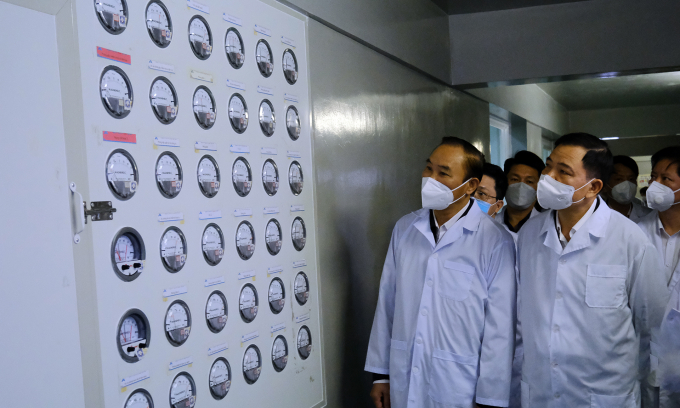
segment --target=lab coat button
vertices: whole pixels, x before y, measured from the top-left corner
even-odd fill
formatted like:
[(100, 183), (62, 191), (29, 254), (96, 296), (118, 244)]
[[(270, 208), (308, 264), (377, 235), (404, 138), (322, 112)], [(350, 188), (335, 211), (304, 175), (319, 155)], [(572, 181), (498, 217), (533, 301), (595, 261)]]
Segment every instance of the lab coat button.
[(566, 259), (562, 258), (564, 259), (560, 259), (560, 264), (564, 264), (566, 263)]
[(563, 296), (561, 292), (557, 292), (556, 295), (556, 299), (562, 299)]
[(428, 286), (431, 287), (433, 286), (433, 282), (432, 280), (428, 280), (427, 283)]
[(428, 310), (424, 309), (421, 311), (421, 315), (426, 316), (428, 312), (426, 311)]
[(555, 325), (553, 330), (555, 331), (553, 332), (559, 332), (559, 326), (557, 325)]
[(419, 373), (419, 369), (418, 367), (414, 367), (413, 370), (414, 373), (417, 374)]
[(554, 368), (558, 367), (558, 363), (557, 362), (553, 362), (552, 365), (553, 369)]
[(420, 345), (421, 343), (422, 345), (422, 339), (420, 338), (419, 337), (416, 341), (416, 343)]

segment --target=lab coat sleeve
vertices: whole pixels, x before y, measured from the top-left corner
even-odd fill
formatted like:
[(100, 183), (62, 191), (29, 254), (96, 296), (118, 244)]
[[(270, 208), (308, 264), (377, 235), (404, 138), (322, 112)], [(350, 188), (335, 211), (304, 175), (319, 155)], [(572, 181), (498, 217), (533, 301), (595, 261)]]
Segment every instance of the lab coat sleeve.
[(487, 279), (488, 296), (485, 314), (485, 322), (481, 348), (479, 376), (477, 383), (476, 402), (480, 404), (502, 407), (507, 407), (509, 404), (515, 334), (516, 308), (515, 251), (512, 240), (507, 240), (495, 247), (486, 275)]

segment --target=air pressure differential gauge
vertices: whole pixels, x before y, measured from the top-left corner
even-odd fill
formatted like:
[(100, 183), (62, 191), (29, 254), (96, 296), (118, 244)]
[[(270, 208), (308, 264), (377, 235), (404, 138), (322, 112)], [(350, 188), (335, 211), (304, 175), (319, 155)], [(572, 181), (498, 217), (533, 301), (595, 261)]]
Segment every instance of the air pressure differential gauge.
[(274, 341), (272, 347), (272, 361), (274, 368), (277, 372), (281, 372), (286, 367), (288, 359), (288, 345), (286, 340), (284, 336), (278, 335)]
[(223, 257), (225, 244), (222, 232), (219, 226), (213, 223), (209, 223), (206, 227), (203, 233), (202, 240), (202, 249), (204, 257), (207, 263), (212, 266), (215, 266), (220, 263)]
[(143, 271), (146, 256), (144, 244), (138, 232), (131, 228), (122, 228), (113, 239), (111, 253), (112, 263), (116, 275), (122, 280), (128, 282), (135, 280)]
[(265, 98), (261, 103), (259, 109), (259, 119), (260, 127), (265, 136), (269, 137), (274, 134), (276, 122), (274, 109), (270, 101)]
[(231, 96), (229, 101), (228, 112), (229, 120), (233, 129), (239, 134), (243, 133), (246, 129), (248, 125), (248, 119), (249, 117), (247, 105), (243, 97), (240, 94), (236, 93)]
[(248, 384), (253, 384), (260, 378), (262, 364), (260, 350), (256, 345), (250, 345), (246, 350), (244, 354), (243, 361), (243, 374), (245, 379)]
[(196, 57), (202, 60), (207, 60), (210, 56), (212, 52), (212, 46), (213, 42), (211, 30), (207, 22), (203, 17), (196, 15), (190, 20), (189, 27), (189, 40), (192, 50)]
[(292, 85), (295, 84), (298, 78), (298, 65), (296, 57), (294, 53), (291, 49), (286, 49), (283, 54), (283, 63), (282, 61), (284, 76), (288, 83)]
[(214, 333), (220, 333), (226, 324), (228, 316), (227, 301), (223, 293), (219, 291), (213, 291), (209, 297), (206, 306), (206, 321), (209, 329)]
[(298, 111), (295, 106), (291, 106), (287, 109), (286, 118), (286, 125), (288, 133), (291, 139), (295, 142), (300, 137), (301, 131), (301, 124), (299, 115)]
[(270, 77), (273, 71), (273, 59), (271, 49), (267, 41), (263, 39), (258, 41), (256, 48), (256, 60), (258, 68), (261, 74), (266, 78)]
[(116, 149), (108, 157), (106, 166), (106, 172), (108, 185), (112, 193), (120, 200), (129, 200), (136, 192), (139, 179), (138, 170), (135, 162), (131, 155), (126, 151), (122, 149)]
[(193, 408), (196, 403), (196, 386), (193, 377), (186, 372), (181, 372), (174, 378), (170, 389), (169, 398), (171, 408)]
[(285, 288), (283, 283), (280, 278), (273, 278), (269, 286), (268, 299), (271, 311), (275, 314), (280, 313), (283, 309), (285, 305)]
[(102, 73), (100, 80), (100, 96), (103, 104), (107, 112), (113, 117), (117, 119), (125, 118), (130, 112), (133, 102), (133, 93), (131, 83), (128, 77), (120, 68), (113, 66), (107, 66)]
[(302, 326), (298, 332), (297, 339), (297, 346), (298, 352), (300, 356), (305, 361), (309, 356), (311, 354), (312, 346), (311, 332), (307, 326)]
[(146, 349), (149, 347), (150, 339), (149, 323), (145, 314), (137, 309), (131, 309), (126, 312), (120, 320), (118, 325), (117, 340), (117, 344), (119, 352), (124, 361), (130, 363), (134, 363), (142, 359), (146, 353)]
[(303, 172), (301, 166), (297, 161), (293, 161), (289, 167), (288, 178), (290, 188), (293, 194), (297, 196), (302, 192), (304, 181)]
[(164, 48), (171, 44), (173, 29), (169, 11), (163, 3), (159, 0), (153, 0), (148, 3), (146, 10), (146, 24), (148, 32), (152, 40), (158, 47)]
[(271, 159), (267, 159), (263, 165), (262, 174), (262, 180), (265, 191), (269, 196), (273, 196), (277, 193), (279, 186), (279, 177), (278, 168), (275, 162)]
[(142, 389), (137, 389), (129, 396), (125, 404), (124, 408), (154, 408), (154, 404), (150, 394), (146, 390)]
[(210, 90), (204, 86), (199, 86), (195, 91), (193, 97), (193, 109), (195, 118), (200, 127), (204, 129), (209, 129), (214, 125), (216, 118), (216, 103)]
[(126, 0), (95, 0), (94, 4), (97, 16), (99, 21), (106, 31), (116, 35), (122, 33), (125, 29), (127, 25), (128, 11)]
[(152, 83), (149, 96), (152, 109), (157, 119), (164, 124), (170, 124), (175, 120), (178, 110), (178, 101), (177, 94), (173, 85), (168, 79), (162, 76), (158, 76)]
[(239, 297), (239, 308), (242, 319), (247, 323), (252, 322), (256, 318), (258, 311), (259, 300), (258, 296), (257, 291), (252, 284), (248, 283), (242, 287)]
[(211, 395), (217, 400), (221, 400), (226, 396), (230, 389), (231, 381), (231, 369), (228, 361), (224, 358), (221, 357), (216, 359), (210, 370), (209, 379), (209, 383)]
[(255, 235), (254, 230), (251, 223), (247, 221), (242, 221), (239, 225), (237, 229), (236, 236), (236, 245), (237, 251), (239, 255), (242, 259), (247, 260), (251, 258), (255, 250)]
[(244, 197), (248, 195), (251, 190), (252, 186), (252, 174), (250, 166), (247, 160), (242, 157), (238, 157), (235, 161), (232, 168), (232, 179), (235, 190), (239, 196)]
[(163, 264), (168, 271), (172, 273), (180, 271), (183, 267), (186, 261), (187, 249), (186, 241), (184, 235), (180, 229), (175, 227), (168, 227), (165, 231), (161, 239), (160, 248), (160, 252)]
[(169, 307), (165, 316), (165, 333), (168, 340), (173, 346), (178, 347), (185, 343), (189, 336), (191, 328), (191, 316), (189, 308), (182, 300), (175, 300)]
[(270, 219), (266, 226), (265, 235), (265, 241), (268, 251), (272, 255), (276, 255), (280, 252), (282, 245), (282, 232), (281, 227), (279, 223), (276, 219)]
[(296, 276), (294, 283), (294, 291), (295, 297), (297, 301), (300, 305), (304, 305), (309, 298), (309, 281), (307, 275), (303, 272), (299, 272)]
[(221, 178), (218, 164), (214, 158), (209, 155), (205, 155), (200, 159), (197, 171), (197, 174), (199, 187), (204, 196), (211, 198), (217, 194), (219, 190)]
[(228, 28), (225, 38), (225, 49), (228, 60), (230, 64), (233, 68), (238, 69), (242, 66), (245, 61), (244, 47), (242, 39), (239, 32), (234, 28)]
[(306, 227), (304, 222), (301, 217), (296, 217), (293, 222), (291, 231), (291, 235), (294, 247), (298, 251), (302, 251), (306, 243)]
[(183, 176), (181, 165), (177, 156), (170, 152), (164, 152), (159, 157), (156, 164), (156, 176), (157, 186), (162, 195), (167, 198), (174, 198), (181, 192)]

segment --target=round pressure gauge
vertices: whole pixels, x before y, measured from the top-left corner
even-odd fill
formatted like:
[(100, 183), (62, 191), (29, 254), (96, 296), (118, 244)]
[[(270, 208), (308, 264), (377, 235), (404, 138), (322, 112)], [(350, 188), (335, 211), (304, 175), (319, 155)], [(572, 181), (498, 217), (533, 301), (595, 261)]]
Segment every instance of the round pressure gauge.
[(174, 378), (170, 389), (169, 398), (171, 408), (194, 408), (196, 401), (196, 386), (193, 377), (186, 372), (181, 372)]
[(283, 283), (280, 278), (273, 278), (269, 286), (268, 295), (268, 299), (271, 311), (275, 314), (280, 313), (283, 309), (285, 305), (285, 288)]
[(284, 76), (288, 83), (292, 85), (295, 84), (298, 78), (298, 65), (296, 57), (294, 53), (291, 49), (286, 49), (283, 54), (283, 63), (282, 61)]
[(177, 156), (170, 152), (164, 152), (159, 157), (156, 164), (156, 176), (157, 186), (162, 195), (167, 198), (174, 198), (181, 192), (183, 176), (181, 165)]
[(205, 155), (200, 160), (198, 165), (197, 174), (199, 187), (204, 196), (211, 198), (217, 194), (219, 190), (221, 177), (220, 174), (219, 167), (215, 159), (209, 155)]
[(289, 168), (288, 177), (289, 185), (293, 194), (297, 196), (302, 193), (303, 185), (304, 180), (303, 173), (301, 166), (297, 161), (293, 161)]
[(296, 217), (293, 222), (291, 232), (292, 239), (294, 247), (298, 251), (302, 251), (306, 243), (306, 227), (304, 222), (301, 217)]
[(149, 96), (153, 113), (160, 122), (164, 124), (170, 124), (175, 120), (178, 110), (178, 101), (177, 94), (173, 85), (168, 79), (162, 76), (158, 76), (152, 83)]
[(126, 151), (122, 149), (116, 149), (108, 156), (106, 167), (106, 173), (108, 185), (112, 193), (120, 200), (128, 200), (134, 195), (137, 189), (139, 179), (137, 166), (131, 155)]
[(278, 335), (274, 341), (272, 347), (272, 361), (274, 368), (277, 372), (281, 372), (286, 367), (288, 359), (288, 347), (287, 342), (284, 336)]
[(261, 103), (259, 109), (259, 119), (260, 127), (263, 132), (265, 136), (269, 137), (273, 135), (275, 128), (276, 122), (274, 109), (270, 101), (265, 98)]
[(107, 66), (102, 73), (100, 80), (100, 96), (103, 104), (107, 112), (113, 117), (117, 119), (125, 118), (130, 112), (133, 102), (133, 92), (131, 83), (124, 71), (117, 67), (113, 66)]
[(141, 360), (145, 355), (150, 343), (150, 329), (149, 322), (145, 314), (137, 309), (131, 309), (126, 312), (120, 320), (117, 333), (117, 344), (119, 352), (124, 361), (130, 363), (134, 363)]
[(206, 20), (202, 16), (196, 15), (189, 21), (189, 40), (192, 50), (196, 57), (202, 60), (206, 60), (211, 56), (213, 42), (211, 30)]
[(286, 118), (286, 125), (288, 133), (291, 139), (295, 142), (300, 137), (301, 131), (301, 124), (299, 114), (295, 106), (291, 106), (287, 109)]
[(168, 272), (175, 273), (182, 269), (186, 261), (187, 251), (187, 245), (184, 235), (181, 230), (175, 227), (170, 227), (165, 230), (161, 239), (160, 248), (160, 252), (163, 264)]
[(125, 29), (127, 25), (128, 11), (126, 0), (95, 0), (94, 3), (97, 16), (99, 21), (106, 31), (116, 35), (122, 33)]
[(300, 305), (304, 305), (307, 301), (309, 297), (309, 281), (307, 275), (303, 272), (299, 272), (296, 276), (294, 283), (294, 291), (295, 297), (297, 301)]
[(305, 361), (309, 356), (311, 354), (312, 346), (311, 332), (307, 326), (302, 326), (298, 332), (297, 339), (297, 346), (298, 352), (300, 356)]
[(267, 41), (263, 39), (258, 41), (256, 48), (256, 60), (258, 68), (261, 74), (266, 78), (270, 77), (273, 71), (273, 59), (271, 49)]
[(252, 284), (248, 283), (241, 290), (239, 297), (239, 308), (242, 319), (247, 323), (249, 323), (253, 321), (257, 315), (259, 302), (257, 291)]
[(271, 159), (267, 159), (263, 165), (262, 174), (262, 181), (266, 192), (269, 196), (273, 196), (277, 193), (279, 186), (279, 177), (278, 168), (275, 162)]
[(231, 96), (229, 101), (228, 112), (229, 120), (233, 129), (239, 134), (243, 133), (246, 129), (248, 125), (248, 119), (249, 117), (247, 105), (243, 97), (240, 94), (236, 93)]
[(223, 293), (219, 291), (213, 291), (209, 297), (206, 306), (206, 321), (209, 329), (214, 333), (219, 333), (225, 326), (228, 318), (227, 301)]
[(142, 389), (138, 389), (131, 393), (131, 394), (126, 401), (124, 408), (154, 408), (153, 400), (150, 395), (146, 390)]
[(209, 129), (214, 125), (216, 118), (216, 103), (210, 90), (206, 87), (201, 85), (195, 91), (193, 97), (193, 109), (195, 118), (200, 127), (204, 129)]
[(210, 370), (209, 379), (209, 383), (211, 395), (217, 400), (221, 400), (226, 396), (230, 389), (231, 381), (231, 369), (228, 362), (225, 358), (221, 357), (216, 359)]
[(276, 219), (270, 219), (266, 226), (265, 235), (265, 242), (268, 250), (271, 255), (276, 255), (280, 252), (282, 245), (282, 232), (281, 227), (279, 223)]
[(175, 300), (169, 307), (165, 316), (165, 333), (168, 340), (173, 346), (178, 347), (185, 343), (189, 336), (191, 328), (191, 316), (189, 308), (182, 300)]
[(228, 60), (230, 64), (233, 68), (238, 69), (242, 66), (245, 61), (245, 50), (244, 46), (243, 41), (238, 30), (232, 27), (228, 29), (225, 38), (225, 49)]
[(206, 227), (203, 233), (202, 240), (202, 248), (204, 257), (207, 263), (212, 266), (215, 266), (220, 263), (223, 257), (225, 244), (224, 241), (223, 234), (219, 226), (213, 223), (209, 223)]
[(249, 384), (253, 384), (260, 378), (262, 364), (260, 350), (256, 345), (250, 345), (246, 350), (244, 354), (243, 363), (243, 372), (245, 380)]
[(115, 272), (120, 279), (127, 282), (133, 281), (143, 272), (146, 255), (143, 241), (137, 231), (127, 227), (120, 230), (113, 239), (111, 253), (112, 263)]
[(163, 3), (159, 0), (151, 0), (148, 4), (146, 10), (146, 22), (147, 30), (153, 42), (159, 47), (164, 48), (168, 46), (171, 42), (173, 29), (169, 11)]
[(250, 166), (246, 159), (242, 157), (238, 157), (235, 161), (232, 168), (232, 179), (235, 190), (239, 196), (244, 197), (248, 195), (251, 190), (252, 186), (252, 174)]
[(255, 250), (255, 235), (254, 230), (251, 224), (247, 221), (242, 221), (239, 225), (237, 229), (236, 236), (236, 243), (237, 251), (239, 255), (242, 259), (247, 260), (251, 258)]

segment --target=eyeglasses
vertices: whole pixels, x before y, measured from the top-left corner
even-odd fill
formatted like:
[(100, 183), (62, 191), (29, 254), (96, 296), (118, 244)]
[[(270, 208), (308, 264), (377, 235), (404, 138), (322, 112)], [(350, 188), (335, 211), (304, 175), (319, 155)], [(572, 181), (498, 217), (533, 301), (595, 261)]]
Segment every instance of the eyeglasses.
[(478, 189), (474, 194), (474, 197), (483, 201), (487, 201), (489, 199), (493, 199), (497, 201), (497, 197), (491, 196), (488, 194)]

